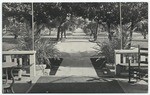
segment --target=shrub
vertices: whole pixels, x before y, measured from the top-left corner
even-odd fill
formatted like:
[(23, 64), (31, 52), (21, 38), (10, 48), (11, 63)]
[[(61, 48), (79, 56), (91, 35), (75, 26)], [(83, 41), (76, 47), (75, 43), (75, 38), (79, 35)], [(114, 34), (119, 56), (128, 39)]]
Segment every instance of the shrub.
[(57, 49), (56, 47), (55, 49), (56, 42), (51, 41), (51, 39), (46, 38), (42, 38), (40, 32), (43, 26), (42, 27), (38, 26), (35, 24), (35, 28), (34, 31), (35, 29), (34, 42), (34, 48), (36, 52), (36, 63), (39, 64), (46, 64), (50, 66), (51, 68), (51, 64), (49, 58), (55, 58), (59, 59), (60, 54), (58, 50)]
[[(115, 55), (113, 54), (115, 54), (114, 50), (121, 49), (121, 37), (120, 26), (116, 26), (116, 28), (114, 28), (114, 33), (111, 41), (97, 42), (97, 44), (99, 47), (97, 50), (97, 55), (100, 56), (105, 56), (107, 61), (107, 63), (114, 63)], [(128, 28), (130, 26), (126, 24), (127, 25), (123, 25), (122, 30), (122, 48), (125, 49), (129, 49), (128, 44), (130, 43), (129, 38), (130, 35), (129, 34)]]
[(101, 42), (97, 42), (97, 44), (99, 47), (100, 48), (96, 50), (98, 50), (97, 54), (99, 57), (103, 56), (107, 57), (106, 58), (107, 63), (114, 63), (114, 50), (119, 49), (120, 49), (121, 45), (120, 47), (121, 42), (120, 39), (116, 38), (113, 38), (112, 41), (106, 41), (99, 43)]
[[(59, 58), (60, 53), (59, 52), (55, 47), (56, 42), (52, 42), (51, 39), (43, 38), (42, 39), (40, 32), (42, 28), (43, 30), (44, 26), (42, 25), (40, 26), (35, 26), (34, 33), (34, 49), (36, 52), (36, 64), (46, 64), (50, 66), (51, 68), (51, 62), (50, 64), (49, 58)], [(25, 26), (27, 27), (22, 27), (22, 28), (21, 32), (22, 30), (21, 38), (16, 39), (18, 40), (18, 49), (21, 50), (33, 50), (33, 41), (31, 29), (27, 28), (30, 26)]]
[(49, 58), (59, 58), (60, 53), (59, 52), (55, 47), (56, 42), (55, 44), (53, 41), (52, 43), (50, 39), (41, 39), (35, 43), (36, 57), (36, 63), (39, 64), (46, 64), (50, 66), (51, 68), (51, 64)]

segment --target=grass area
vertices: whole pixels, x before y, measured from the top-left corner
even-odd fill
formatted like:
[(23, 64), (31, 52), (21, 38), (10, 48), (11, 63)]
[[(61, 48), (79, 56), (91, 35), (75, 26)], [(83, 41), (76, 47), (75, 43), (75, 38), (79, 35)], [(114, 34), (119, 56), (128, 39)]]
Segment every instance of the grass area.
[[(17, 49), (17, 48), (19, 44), (18, 40), (20, 39), (18, 38), (16, 39), (12, 38), (3, 38), (2, 41), (2, 50), (4, 51)], [(57, 42), (56, 38), (41, 38), (44, 39), (48, 39), (55, 43)]]
[(2, 50), (5, 51), (15, 49), (17, 48), (17, 44), (13, 44), (5, 42), (3, 42), (2, 46)]
[(3, 38), (2, 41), (3, 42), (10, 44), (18, 44), (18, 39), (10, 38)]
[[(17, 47), (18, 41), (16, 41), (20, 38), (17, 39), (11, 38), (3, 38), (2, 41), (3, 43), (2, 44), (3, 50), (7, 50), (14, 49)], [(146, 47), (148, 47), (148, 39), (143, 39), (143, 35), (142, 37), (141, 33), (135, 33), (134, 31), (133, 36), (132, 46), (136, 46), (140, 45)], [(96, 39), (100, 42), (109, 41), (108, 38), (108, 33), (106, 32), (99, 32), (98, 35), (100, 38)], [(68, 36), (73, 34), (69, 31), (65, 33), (67, 33), (67, 37)], [(57, 31), (53, 32), (52, 31), (52, 35), (56, 36), (57, 33), (55, 32)], [(49, 40), (53, 41), (56, 41), (56, 38), (52, 38)], [(45, 39), (50, 39), (48, 38), (42, 38)]]

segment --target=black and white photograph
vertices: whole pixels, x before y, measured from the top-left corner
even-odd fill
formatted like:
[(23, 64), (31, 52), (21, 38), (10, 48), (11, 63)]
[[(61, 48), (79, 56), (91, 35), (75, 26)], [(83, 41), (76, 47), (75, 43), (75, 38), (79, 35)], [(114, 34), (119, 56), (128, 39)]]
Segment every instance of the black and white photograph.
[(1, 19), (2, 23), (1, 28), (1, 41), (2, 45), (1, 66), (2, 74), (1, 81), (2, 85), (1, 90), (2, 94), (37, 94), (68, 93), (76, 94), (80, 93), (117, 94), (119, 93), (124, 94), (132, 94), (141, 93), (148, 94), (148, 59), (148, 12), (149, 2), (99, 2), (101, 1), (93, 2), (45, 2), (41, 0), (41, 2), (1, 2)]

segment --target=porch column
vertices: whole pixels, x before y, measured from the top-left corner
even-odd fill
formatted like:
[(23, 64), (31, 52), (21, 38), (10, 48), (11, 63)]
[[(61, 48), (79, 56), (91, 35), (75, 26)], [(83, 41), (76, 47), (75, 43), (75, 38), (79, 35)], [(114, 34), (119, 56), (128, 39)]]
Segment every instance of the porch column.
[(121, 62), (121, 54), (119, 54), (115, 53), (115, 75), (116, 75), (120, 73), (120, 69), (119, 65)]
[(32, 55), (30, 55), (30, 66), (31, 64), (30, 69), (30, 77), (34, 77), (36, 74), (36, 68), (35, 67), (36, 63), (35, 59), (36, 61), (35, 57), (36, 59), (35, 54), (35, 53)]

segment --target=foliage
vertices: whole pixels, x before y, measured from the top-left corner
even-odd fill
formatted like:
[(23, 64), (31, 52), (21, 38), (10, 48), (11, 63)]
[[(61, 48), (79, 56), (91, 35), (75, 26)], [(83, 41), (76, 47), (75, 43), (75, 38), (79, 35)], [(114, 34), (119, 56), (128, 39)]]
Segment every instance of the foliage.
[(53, 27), (58, 28), (57, 31), (58, 29), (57, 35), (57, 39), (59, 39), (60, 35), (60, 27), (63, 22), (65, 22), (66, 16), (67, 18), (67, 13), (69, 13), (69, 3), (68, 5), (65, 3), (35, 3), (33, 4), (34, 10), (34, 20), (37, 24), (38, 25), (42, 23), (49, 27)]
[(40, 40), (35, 43), (36, 57), (36, 63), (39, 64), (46, 64), (50, 66), (51, 66), (51, 64), (49, 58), (59, 58), (60, 53), (59, 52), (55, 47), (55, 44), (57, 44), (50, 41), (52, 40), (48, 39), (38, 39)]
[(135, 29), (133, 30), (140, 31), (140, 32), (143, 36), (145, 40), (146, 38), (147, 33), (148, 35), (148, 19), (144, 19), (140, 21), (135, 25)]
[(3, 15), (2, 13), (3, 21), (4, 24), (2, 25), (5, 25), (10, 24), (6, 22), (8, 22), (8, 18), (11, 17), (17, 21), (20, 22), (24, 22), (24, 20), (27, 20), (29, 22), (29, 26), (32, 26), (32, 12), (31, 7), (32, 9), (31, 4), (32, 3), (3, 3), (2, 5), (2, 9)]
[(18, 50), (33, 50), (33, 43), (32, 32), (30, 27), (29, 24), (24, 22), (24, 24), (23, 22), (20, 26), (20, 30), (19, 32), (20, 34), (18, 39), (17, 37), (18, 45)]
[(41, 24), (42, 25), (37, 26), (37, 24), (34, 24), (34, 29), (35, 27), (34, 32), (35, 32), (34, 39), (34, 48), (36, 52), (36, 63), (39, 64), (46, 64), (50, 66), (51, 68), (51, 64), (49, 58), (55, 58), (59, 59), (60, 54), (58, 50), (55, 48), (56, 42), (52, 42), (51, 39), (43, 38), (42, 38), (40, 33), (36, 32), (39, 31), (41, 31), (42, 27), (46, 27), (45, 26)]
[(114, 37), (119, 38), (121, 41), (122, 39), (122, 49), (129, 49), (130, 48), (129, 43), (130, 45), (130, 27), (131, 23), (127, 23), (129, 24), (122, 25), (122, 31), (120, 30), (120, 26), (117, 26), (115, 30), (117, 32), (114, 33)]
[(123, 25), (122, 28), (122, 33), (120, 30), (120, 26), (118, 26), (114, 27), (114, 31), (115, 31), (114, 33), (111, 41), (97, 42), (97, 44), (99, 47), (100, 48), (96, 48), (97, 52), (97, 56), (102, 57), (100, 56), (105, 56), (107, 61), (107, 63), (109, 63), (113, 64), (114, 62), (115, 57), (114, 53), (115, 54), (114, 50), (121, 49), (121, 37), (122, 39), (122, 48), (125, 49), (129, 49), (129, 46), (128, 46), (130, 42), (129, 39), (130, 34), (129, 36), (129, 34), (130, 30), (129, 32), (130, 23)]
[[(120, 35), (122, 35), (123, 45), (124, 48), (129, 48), (125, 46), (127, 46), (128, 43), (130, 48), (130, 45), (134, 28), (136, 27), (142, 31), (144, 31), (141, 29), (145, 29), (144, 32), (146, 32), (148, 28), (146, 22), (144, 25), (142, 19), (148, 19), (148, 3), (144, 2), (125, 2), (121, 3), (122, 14), (123, 34), (120, 34), (120, 28), (122, 27), (117, 27), (120, 23), (120, 6), (118, 2), (98, 3), (88, 3), (84, 2), (86, 3), (34, 3), (33, 6), (34, 16), (34, 20), (37, 26), (34, 26), (35, 46), (36, 44), (38, 45), (34, 47), (37, 51), (42, 52), (42, 55), (47, 55), (48, 57), (52, 56), (51, 54), (56, 53), (51, 51), (51, 53), (49, 51), (50, 48), (55, 51), (54, 48), (54, 44), (53, 44), (48, 41), (43, 42), (44, 40), (40, 37), (39, 32), (42, 28), (46, 27), (51, 28), (59, 28), (57, 29), (58, 31), (57, 38), (59, 38), (60, 28), (61, 24), (65, 22), (68, 13), (70, 13), (72, 18), (71, 20), (79, 26), (82, 23), (84, 23), (84, 21), (80, 19), (76, 22), (76, 18), (73, 18), (73, 16), (78, 18), (80, 17), (84, 19), (84, 20), (87, 19), (91, 20), (95, 18), (98, 24), (99, 22), (99, 25), (101, 21), (106, 23), (108, 29), (109, 37), (111, 33), (111, 25), (118, 28), (115, 29), (117, 30), (119, 34), (115, 36), (117, 37), (112, 37), (112, 41), (108, 42), (102, 43), (101, 49), (102, 46), (102, 51), (104, 51), (103, 55), (104, 54), (108, 53), (117, 48), (119, 48), (120, 44), (119, 44), (121, 39)], [(24, 50), (31, 49), (31, 44), (32, 37), (31, 39), (32, 18), (32, 12), (31, 7), (32, 9), (32, 4), (30, 3), (3, 3), (2, 7), (3, 15), (2, 14), (3, 20), (3, 27), (4, 29), (4, 25), (9, 26), (14, 31), (12, 31), (14, 35), (21, 35), (20, 44), (21, 42), (20, 47)], [(44, 47), (49, 53), (43, 52)], [(20, 23), (24, 23), (22, 24), (26, 26), (20, 26)], [(110, 57), (109, 62), (112, 62)], [(18, 27), (22, 28), (20, 29), (16, 28)], [(52, 45), (52, 47), (50, 46), (46, 46), (48, 45)], [(145, 28), (140, 28), (140, 27), (144, 27)], [(40, 45), (43, 43), (43, 46)], [(142, 34), (145, 35), (146, 33)], [(48, 49), (46, 48), (51, 47)]]
[(146, 2), (130, 2), (130, 3), (125, 2), (121, 4), (122, 10), (122, 18), (123, 24), (130, 23), (130, 22), (134, 24), (132, 25), (134, 25), (138, 22), (142, 20), (143, 18), (147, 19), (148, 17), (148, 3)]
[(122, 20), (123, 24), (131, 23), (130, 28), (129, 40), (130, 44), (129, 42), (129, 47), (131, 47), (132, 34), (133, 34), (134, 29), (136, 26), (136, 24), (144, 18), (144, 19), (148, 19), (148, 3), (146, 2), (131, 2), (133, 3), (129, 2), (131, 3), (124, 2), (123, 4), (122, 2)]
[(32, 44), (32, 30), (31, 32), (32, 26), (32, 16), (31, 3), (3, 3), (2, 5), (2, 9), (3, 15), (2, 13), (3, 21), (3, 29), (5, 26), (6, 31), (6, 35), (8, 31), (10, 33), (8, 34), (14, 35), (14, 37), (17, 41), (18, 44), (17, 49), (20, 50), (30, 50), (34, 49), (32, 47), (33, 42)]
[[(33, 45), (34, 45), (34, 49), (37, 53), (36, 54), (36, 60), (37, 64), (45, 63), (50, 65), (48, 58), (53, 57), (53, 58), (57, 58), (59, 54), (59, 52), (55, 47), (55, 43), (51, 42), (50, 39), (42, 39), (39, 31), (44, 28), (49, 26), (50, 25), (51, 27), (55, 27), (57, 23), (57, 20), (53, 19), (53, 22), (50, 21), (48, 25), (43, 22), (44, 23), (40, 22), (37, 22), (42, 20), (39, 20), (43, 18), (43, 17), (37, 20), (35, 24), (34, 22), (34, 30), (33, 32), (32, 31), (32, 16), (31, 3), (3, 3), (3, 22), (4, 28), (6, 26), (8, 30), (10, 30), (9, 32), (14, 35), (16, 40), (18, 44), (17, 50), (33, 50)], [(34, 39), (32, 38), (33, 34), (34, 31)], [(33, 44), (33, 39), (34, 41), (34, 43)], [(38, 23), (38, 25), (36, 24)]]
[[(35, 10), (35, 21), (42, 21), (45, 23), (46, 23), (50, 20), (57, 19), (57, 20), (59, 23), (58, 27), (61, 23), (63, 23), (66, 18), (68, 12), (69, 13), (77, 17), (87, 18), (91, 20), (95, 18), (97, 19), (97, 23), (99, 23), (101, 21), (106, 23), (108, 27), (108, 32), (110, 37), (110, 27), (112, 24), (118, 26), (116, 25), (120, 24), (120, 3), (116, 2), (102, 3), (89, 3), (86, 2), (82, 3), (37, 3), (34, 4)], [(140, 21), (142, 17), (146, 18), (147, 20), (148, 14), (148, 4), (144, 2), (130, 3), (129, 3), (123, 2), (125, 3), (121, 3), (122, 16), (122, 20), (123, 24), (126, 24), (132, 22), (131, 26), (131, 30), (134, 30), (133, 29), (134, 25), (139, 21)], [(130, 37), (132, 37), (132, 31), (130, 32)], [(111, 41), (111, 36), (110, 39)]]
[(105, 56), (107, 61), (107, 63), (113, 64), (114, 62), (114, 58), (115, 60), (114, 56), (115, 56), (114, 53), (115, 55), (114, 50), (122, 48), (121, 47), (120, 43), (121, 45), (121, 40), (118, 38), (113, 38), (112, 41), (105, 41), (101, 43), (99, 42), (97, 42), (97, 46), (98, 44), (99, 48), (97, 48), (97, 56), (102, 57), (100, 56)]

